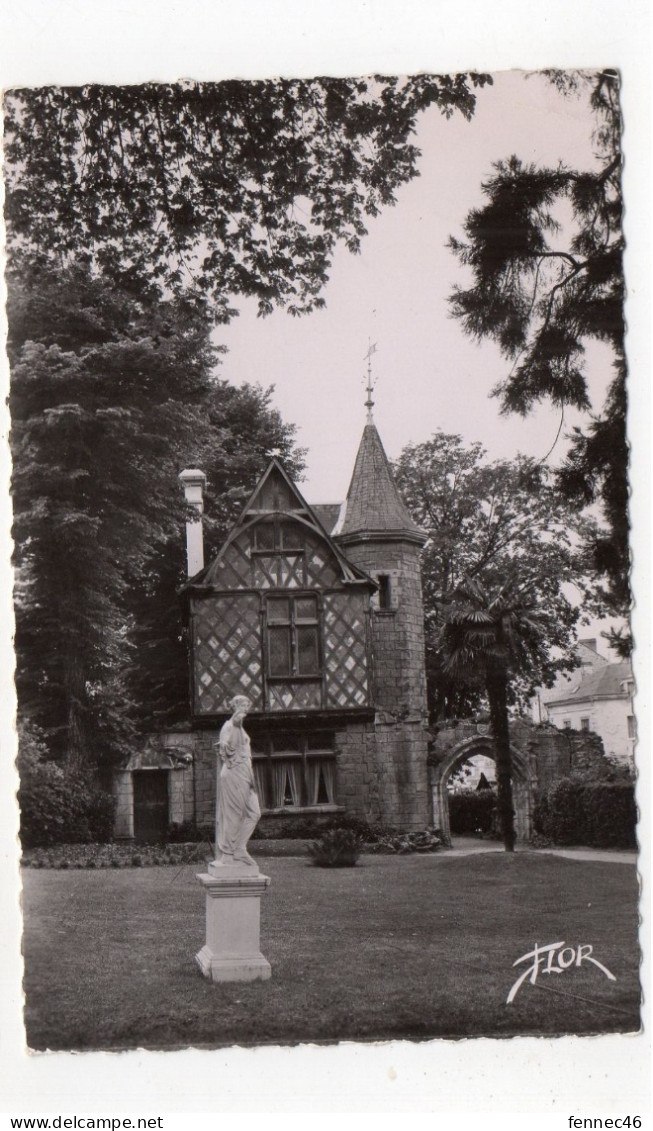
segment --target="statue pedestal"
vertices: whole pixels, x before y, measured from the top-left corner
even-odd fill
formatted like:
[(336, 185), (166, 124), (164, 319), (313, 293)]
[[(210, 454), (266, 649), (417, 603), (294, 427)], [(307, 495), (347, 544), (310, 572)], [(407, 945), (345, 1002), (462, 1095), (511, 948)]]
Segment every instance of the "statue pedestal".
[(196, 876), (206, 892), (206, 944), (195, 957), (203, 975), (213, 981), (239, 981), (266, 980), (271, 977), (271, 967), (260, 951), (260, 898), (270, 884), (270, 878), (261, 874), (256, 865), (237, 864), (223, 865), (215, 861), (208, 865), (208, 872)]

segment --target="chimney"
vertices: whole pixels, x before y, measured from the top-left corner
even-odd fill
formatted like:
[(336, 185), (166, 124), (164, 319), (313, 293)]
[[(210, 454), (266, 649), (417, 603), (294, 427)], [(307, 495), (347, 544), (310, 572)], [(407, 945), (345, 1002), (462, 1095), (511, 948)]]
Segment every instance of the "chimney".
[(203, 494), (206, 483), (206, 475), (199, 469), (186, 469), (180, 473), (179, 478), (182, 483), (187, 506), (196, 510), (197, 518), (189, 514), (186, 521), (187, 563), (187, 573), (189, 578), (198, 573), (204, 566), (203, 531), (202, 518), (204, 508)]

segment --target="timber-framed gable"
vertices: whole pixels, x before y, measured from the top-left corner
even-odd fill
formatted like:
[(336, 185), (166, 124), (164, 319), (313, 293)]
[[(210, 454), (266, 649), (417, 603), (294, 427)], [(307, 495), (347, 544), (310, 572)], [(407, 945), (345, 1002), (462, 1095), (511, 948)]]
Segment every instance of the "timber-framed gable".
[(271, 720), (290, 714), (326, 723), (354, 711), (357, 717), (369, 716), (373, 711), (370, 639), (370, 598), (377, 586), (370, 576), (349, 561), (328, 534), (277, 459), (272, 461), (215, 559), (186, 585), (190, 605), (191, 675), (191, 699), (195, 724), (214, 725), (229, 713), (229, 700), (236, 694), (246, 694), (252, 704), (251, 719)]

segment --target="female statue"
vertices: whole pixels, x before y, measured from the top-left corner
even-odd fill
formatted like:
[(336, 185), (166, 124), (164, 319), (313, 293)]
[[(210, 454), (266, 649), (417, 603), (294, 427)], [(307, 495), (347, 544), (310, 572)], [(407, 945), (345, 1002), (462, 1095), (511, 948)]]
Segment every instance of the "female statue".
[(218, 746), (218, 752), (221, 765), (218, 778), (217, 817), (216, 842), (221, 856), (218, 862), (225, 865), (240, 863), (257, 866), (247, 851), (247, 843), (260, 818), (261, 812), (254, 782), (249, 735), (243, 730), (243, 722), (252, 705), (245, 696), (236, 696), (229, 704), (233, 716), (222, 726)]

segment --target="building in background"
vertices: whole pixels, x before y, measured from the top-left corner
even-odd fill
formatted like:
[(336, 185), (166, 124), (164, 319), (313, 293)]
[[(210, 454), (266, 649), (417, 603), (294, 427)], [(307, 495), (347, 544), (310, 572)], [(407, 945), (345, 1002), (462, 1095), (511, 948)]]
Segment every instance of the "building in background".
[(191, 655), (191, 719), (187, 729), (151, 737), (145, 750), (135, 753), (116, 777), (117, 835), (131, 837), (162, 835), (169, 822), (193, 821), (210, 829), (215, 818), (216, 742), (233, 696), (245, 694), (253, 705), (245, 725), (252, 741), (254, 773), (264, 816), (288, 818), (318, 816), (344, 809), (363, 818), (406, 830), (426, 828), (430, 821), (426, 688), (420, 551), (427, 537), (415, 525), (398, 493), (377, 429), (369, 412), (345, 504), (310, 507), (277, 459), (271, 462), (217, 556), (204, 568), (201, 530), (203, 474), (194, 470), (181, 473), (188, 504), (196, 511), (187, 528), (189, 579), (185, 587)]
[(612, 663), (597, 652), (595, 639), (579, 641), (580, 666), (567, 677), (560, 677), (552, 689), (541, 689), (534, 703), (534, 721), (549, 722), (558, 728), (593, 732), (600, 736), (607, 757), (624, 765), (633, 766), (636, 728), (633, 704), (634, 686), (632, 667), (629, 661)]

